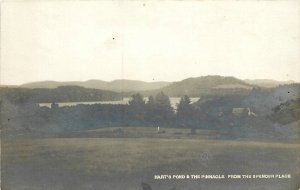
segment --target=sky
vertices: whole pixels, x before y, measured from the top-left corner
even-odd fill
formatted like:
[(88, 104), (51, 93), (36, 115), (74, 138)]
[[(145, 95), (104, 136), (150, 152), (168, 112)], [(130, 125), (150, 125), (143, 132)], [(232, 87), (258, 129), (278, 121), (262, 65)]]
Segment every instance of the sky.
[(274, 1), (172, 1), (27, 1), (5, 1), (1, 2), (1, 49), (0, 84), (7, 84), (16, 85), (34, 81), (50, 80), (63, 81), (83, 81), (91, 79), (97, 79), (109, 81), (116, 79), (128, 79), (148, 81), (178, 81), (186, 78), (210, 75), (234, 76), (243, 79), (267, 79), (300, 81), (299, 4), (298, 0)]

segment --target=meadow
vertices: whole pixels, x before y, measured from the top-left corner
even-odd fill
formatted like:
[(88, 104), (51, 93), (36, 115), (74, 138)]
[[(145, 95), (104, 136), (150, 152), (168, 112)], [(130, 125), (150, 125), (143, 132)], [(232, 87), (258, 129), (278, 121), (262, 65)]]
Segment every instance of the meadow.
[[(34, 138), (2, 139), (1, 146), (2, 151), (1, 155), (2, 185), (2, 190), (75, 190), (79, 189), (104, 190), (142, 190), (141, 182), (149, 184), (153, 190), (184, 190), (213, 189), (224, 190), (241, 189), (248, 190), (252, 189), (293, 190), (299, 188), (299, 167), (300, 143), (261, 142), (246, 140), (220, 140), (214, 139), (215, 134), (211, 131), (198, 131), (196, 135), (191, 135), (189, 129), (168, 129), (163, 133), (158, 133), (155, 128), (129, 128), (120, 131), (116, 128), (111, 128), (89, 131), (80, 136), (53, 138)], [(186, 174), (225, 175), (237, 174), (242, 175), (277, 174), (291, 174), (291, 179), (183, 179), (179, 180), (173, 179), (162, 180), (154, 179), (154, 175), (188, 175)], [(111, 138), (101, 137), (105, 135)]]

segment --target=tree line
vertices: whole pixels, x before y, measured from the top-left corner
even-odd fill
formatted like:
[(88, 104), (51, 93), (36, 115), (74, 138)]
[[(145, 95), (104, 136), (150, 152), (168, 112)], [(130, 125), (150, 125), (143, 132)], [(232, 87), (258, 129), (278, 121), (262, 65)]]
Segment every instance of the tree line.
[(175, 111), (172, 106), (169, 97), (161, 91), (158, 95), (148, 97), (148, 101), (139, 93), (133, 95), (127, 105), (101, 104), (86, 105), (80, 104), (76, 106), (62, 107), (52, 106), (54, 108), (40, 107), (36, 104), (27, 104), (15, 105), (8, 101), (3, 101), (1, 106), (3, 126), (9, 125), (32, 128), (40, 128), (48, 126), (59, 126), (63, 129), (87, 129), (112, 126), (140, 126), (144, 127), (151, 126), (174, 127), (186, 127), (190, 125), (191, 121), (195, 120), (198, 113), (191, 103), (190, 97), (186, 96), (182, 97)]
[[(7, 98), (2, 98), (0, 102), (1, 106), (1, 128), (29, 128), (50, 130), (75, 130), (94, 129), (104, 127), (124, 127), (128, 126), (151, 127), (175, 127), (197, 129), (195, 128), (210, 129), (215, 129), (240, 135), (257, 134), (262, 131), (271, 131), (270, 129), (274, 128), (274, 122), (286, 124), (296, 121), (299, 108), (298, 86), (289, 85), (280, 87), (273, 89), (253, 89), (249, 95), (204, 96), (196, 102), (192, 103), (190, 98), (186, 95), (181, 98), (175, 109), (171, 105), (170, 99), (165, 93), (161, 92), (153, 96), (149, 96), (147, 101), (140, 93), (133, 94), (128, 104), (124, 105), (105, 104), (81, 105), (66, 107), (54, 107), (52, 108), (42, 107), (27, 101), (21, 104), (15, 104)], [(257, 115), (255, 116), (249, 116), (248, 114), (241, 116), (237, 116), (233, 114), (233, 108), (248, 108)]]

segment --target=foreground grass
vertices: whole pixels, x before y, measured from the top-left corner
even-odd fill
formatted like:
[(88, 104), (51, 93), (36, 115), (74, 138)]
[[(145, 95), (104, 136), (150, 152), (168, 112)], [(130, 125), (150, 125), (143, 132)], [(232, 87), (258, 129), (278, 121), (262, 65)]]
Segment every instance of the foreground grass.
[(131, 179), (137, 178), (151, 181), (154, 174), (185, 174), (190, 173), (201, 174), (274, 174), (272, 173), (284, 174), (288, 173), (297, 175), (298, 169), (297, 160), (300, 155), (300, 144), (292, 144), (242, 141), (203, 140), (195, 139), (127, 138), (50, 138), (46, 139), (20, 140), (2, 142), (2, 182), (10, 189), (34, 189), (37, 185), (37, 189), (41, 189), (39, 185), (43, 183), (62, 184), (57, 187), (51, 189), (69, 189), (69, 183), (86, 179), (90, 180), (95, 179), (99, 180), (104, 179), (118, 179), (125, 176)]
[[(217, 157), (225, 159), (227, 155), (242, 156), (247, 159), (245, 164), (251, 165), (252, 164), (264, 168), (268, 165), (278, 167), (281, 161), (286, 161), (300, 153), (300, 145), (296, 144), (264, 143), (260, 142), (212, 141), (203, 140), (151, 139), (114, 139), (110, 138), (106, 139), (84, 138), (59, 139), (47, 139), (27, 141), (21, 141), (2, 145), (2, 158), (5, 164), (13, 164), (19, 162), (41, 160), (39, 161), (63, 162), (68, 161), (69, 164), (65, 165), (68, 169), (80, 170), (82, 172), (92, 173), (101, 170), (103, 175), (112, 175), (119, 172), (135, 172), (146, 168), (185, 161), (208, 161)], [(259, 166), (259, 162), (262, 158), (269, 159), (269, 162)], [(222, 163), (217, 164), (222, 166)], [(250, 167), (249, 170), (254, 169)]]

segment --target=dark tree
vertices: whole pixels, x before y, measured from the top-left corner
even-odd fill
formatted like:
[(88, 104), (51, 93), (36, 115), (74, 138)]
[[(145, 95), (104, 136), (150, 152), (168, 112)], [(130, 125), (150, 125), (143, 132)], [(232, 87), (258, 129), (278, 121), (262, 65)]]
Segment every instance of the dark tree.
[(179, 121), (185, 125), (188, 125), (189, 121), (192, 121), (193, 119), (193, 113), (194, 115), (193, 107), (192, 107), (190, 98), (186, 95), (182, 97), (180, 101), (177, 105), (177, 118)]
[(129, 105), (135, 107), (141, 107), (145, 106), (145, 101), (142, 95), (138, 93), (133, 95), (132, 96), (131, 100), (129, 100)]
[(174, 115), (174, 111), (171, 105), (169, 97), (162, 92), (158, 94), (157, 94), (155, 98), (156, 116), (156, 121), (159, 123), (168, 123), (172, 119)]
[(152, 123), (153, 125), (156, 121), (156, 102), (153, 96), (149, 96), (148, 101), (146, 105), (146, 120)]
[(138, 93), (133, 95), (132, 94), (132, 98), (129, 102), (129, 105), (130, 109), (133, 119), (140, 121), (144, 121), (145, 117), (146, 107), (145, 105), (145, 101), (142, 95)]

